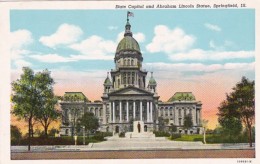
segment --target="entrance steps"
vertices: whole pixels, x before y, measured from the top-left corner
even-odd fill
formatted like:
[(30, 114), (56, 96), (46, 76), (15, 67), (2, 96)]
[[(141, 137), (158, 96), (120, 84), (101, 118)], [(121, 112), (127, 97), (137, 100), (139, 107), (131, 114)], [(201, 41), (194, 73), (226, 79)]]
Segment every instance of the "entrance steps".
[(155, 134), (154, 134), (151, 132), (136, 133), (134, 132), (127, 132), (125, 135), (126, 138), (141, 138), (152, 139), (150, 138), (155, 139)]

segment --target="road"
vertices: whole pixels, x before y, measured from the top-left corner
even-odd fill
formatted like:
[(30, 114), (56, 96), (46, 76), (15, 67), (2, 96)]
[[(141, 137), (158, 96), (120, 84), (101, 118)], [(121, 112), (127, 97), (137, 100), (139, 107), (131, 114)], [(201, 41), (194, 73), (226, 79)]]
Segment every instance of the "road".
[(82, 151), (74, 152), (76, 151), (67, 152), (69, 151), (64, 152), (60, 151), (52, 152), (11, 152), (11, 160), (27, 160), (50, 159), (138, 159), (161, 158), (255, 158), (255, 150), (153, 150), (139, 151), (122, 150), (118, 151)]

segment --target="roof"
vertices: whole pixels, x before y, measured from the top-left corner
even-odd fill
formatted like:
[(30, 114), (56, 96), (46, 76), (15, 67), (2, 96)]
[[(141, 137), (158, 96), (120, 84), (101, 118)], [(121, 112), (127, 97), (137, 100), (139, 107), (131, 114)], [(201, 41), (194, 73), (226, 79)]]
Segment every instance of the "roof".
[(135, 51), (140, 52), (140, 48), (138, 43), (133, 37), (129, 36), (125, 36), (119, 43), (117, 47), (116, 53), (118, 53), (123, 50), (131, 50)]
[(64, 97), (64, 101), (89, 101), (87, 97), (81, 92), (65, 92)]
[(109, 77), (107, 77), (104, 82), (104, 85), (112, 85), (111, 81), (110, 81)]
[(176, 92), (168, 101), (168, 102), (177, 101), (194, 101), (196, 100), (194, 94), (193, 96), (192, 92)]
[(154, 78), (152, 76), (149, 81), (149, 85), (156, 85), (157, 84)]

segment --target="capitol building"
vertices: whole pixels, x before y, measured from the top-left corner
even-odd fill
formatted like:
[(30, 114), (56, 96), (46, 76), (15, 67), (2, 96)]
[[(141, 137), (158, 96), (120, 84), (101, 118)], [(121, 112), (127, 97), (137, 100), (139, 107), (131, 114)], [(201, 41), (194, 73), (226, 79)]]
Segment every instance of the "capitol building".
[[(99, 119), (100, 126), (99, 131), (107, 131), (116, 133), (133, 131), (133, 122), (136, 121), (141, 122), (142, 128), (144, 132), (150, 132), (156, 130), (158, 130), (162, 119), (166, 128), (172, 125), (176, 125), (178, 133), (195, 134), (202, 133), (201, 120), (201, 102), (196, 100), (195, 96), (190, 92), (177, 92), (166, 102), (159, 101), (159, 97), (157, 90), (157, 83), (152, 72), (150, 74), (142, 68), (143, 57), (138, 42), (133, 37), (131, 30), (131, 26), (128, 18), (127, 20), (124, 36), (117, 46), (114, 59), (115, 68), (110, 71), (104, 79), (102, 101), (96, 101), (92, 102), (81, 92), (65, 92), (63, 99), (60, 103), (62, 110), (62, 122), (60, 134), (63, 135), (74, 135), (77, 119), (81, 118), (85, 112), (93, 112), (95, 116)], [(186, 129), (183, 127), (184, 123), (184, 117), (189, 114), (193, 123), (193, 128)]]

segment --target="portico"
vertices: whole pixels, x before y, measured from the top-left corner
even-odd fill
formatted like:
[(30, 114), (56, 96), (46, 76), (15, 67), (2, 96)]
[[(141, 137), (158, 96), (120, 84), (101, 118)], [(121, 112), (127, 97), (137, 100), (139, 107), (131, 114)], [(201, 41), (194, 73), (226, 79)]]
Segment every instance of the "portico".
[(110, 121), (112, 123), (127, 123), (131, 120), (138, 120), (143, 121), (147, 123), (153, 123), (154, 121), (153, 115), (154, 111), (153, 112), (154, 106), (153, 100), (145, 100), (129, 99), (131, 100), (126, 99), (124, 100), (112, 100), (108, 103), (113, 104), (109, 106), (111, 106)]

